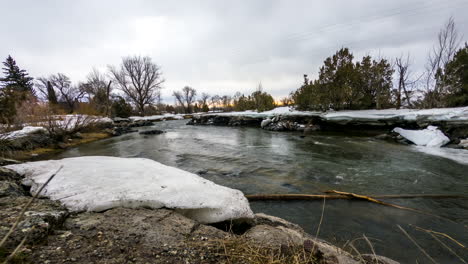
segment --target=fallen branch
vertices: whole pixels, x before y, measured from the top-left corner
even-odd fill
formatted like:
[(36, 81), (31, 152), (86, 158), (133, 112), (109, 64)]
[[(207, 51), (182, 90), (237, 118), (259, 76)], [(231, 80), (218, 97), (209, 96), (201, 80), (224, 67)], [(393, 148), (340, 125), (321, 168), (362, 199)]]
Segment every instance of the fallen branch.
[(330, 191), (326, 191), (326, 193), (335, 193), (341, 195), (349, 196), (356, 199), (366, 200), (367, 201), (378, 204), (395, 208), (405, 210), (416, 212), (422, 214), (433, 216), (451, 221), (453, 221), (452, 220), (436, 215), (417, 209), (402, 206), (394, 204), (381, 201), (376, 199), (372, 197), (362, 195), (334, 190), (328, 190)]
[[(312, 200), (335, 199), (358, 199), (349, 195), (339, 194), (334, 195), (328, 194), (327, 195), (313, 194), (256, 194), (252, 195), (244, 195), (250, 201), (278, 200)], [(410, 199), (415, 198), (438, 199), (468, 199), (468, 196), (457, 195), (435, 194), (403, 194), (401, 195), (369, 195), (368, 197), (379, 199)]]

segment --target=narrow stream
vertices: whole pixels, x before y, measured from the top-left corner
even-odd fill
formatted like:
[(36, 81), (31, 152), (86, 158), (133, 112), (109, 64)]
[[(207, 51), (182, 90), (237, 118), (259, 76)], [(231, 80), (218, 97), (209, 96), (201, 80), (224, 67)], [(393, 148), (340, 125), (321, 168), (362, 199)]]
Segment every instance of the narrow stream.
[[(55, 155), (54, 159), (69, 157), (95, 155), (148, 158), (198, 174), (219, 184), (242, 190), (245, 194), (276, 193), (303, 193), (318, 194), (331, 189), (362, 194), (447, 194), (468, 195), (468, 165), (419, 152), (415, 147), (398, 145), (376, 140), (371, 137), (361, 137), (342, 134), (319, 133), (302, 138), (298, 133), (271, 132), (255, 128), (200, 126), (186, 126), (187, 120), (158, 122), (152, 127), (141, 129), (161, 129), (168, 132), (162, 135), (146, 136), (133, 133), (80, 146)], [(440, 263), (460, 263), (459, 259), (436, 240), (428, 233), (416, 230), (414, 226), (446, 233), (468, 247), (468, 199), (425, 199), (408, 199), (386, 200), (392, 203), (421, 210), (441, 217), (436, 217), (359, 201), (329, 200), (325, 202), (324, 218), (318, 236), (340, 246), (351, 243), (362, 253), (371, 253), (371, 247), (362, 239), (364, 235), (369, 239), (376, 253), (406, 263), (430, 263), (421, 252), (400, 230), (397, 225), (403, 228), (434, 258)], [(315, 236), (322, 211), (323, 201), (270, 201), (266, 202), (250, 202), (254, 212), (262, 212), (284, 218), (301, 226)], [(460, 256), (468, 261), (468, 251), (447, 239), (438, 238)]]

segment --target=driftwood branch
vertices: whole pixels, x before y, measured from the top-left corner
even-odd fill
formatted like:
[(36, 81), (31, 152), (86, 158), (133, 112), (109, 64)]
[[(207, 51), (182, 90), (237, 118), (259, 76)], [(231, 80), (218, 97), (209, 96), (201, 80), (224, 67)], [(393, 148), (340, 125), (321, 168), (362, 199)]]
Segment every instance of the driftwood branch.
[[(256, 194), (252, 195), (244, 195), (250, 201), (280, 200), (314, 200), (333, 199), (360, 199), (349, 195), (339, 194), (327, 194), (323, 195), (317, 194)], [(449, 198), (458, 199), (468, 199), (468, 196), (457, 195), (435, 194), (404, 194), (400, 195), (367, 195), (370, 197), (377, 199), (409, 199), (416, 198), (439, 199), (445, 199)]]

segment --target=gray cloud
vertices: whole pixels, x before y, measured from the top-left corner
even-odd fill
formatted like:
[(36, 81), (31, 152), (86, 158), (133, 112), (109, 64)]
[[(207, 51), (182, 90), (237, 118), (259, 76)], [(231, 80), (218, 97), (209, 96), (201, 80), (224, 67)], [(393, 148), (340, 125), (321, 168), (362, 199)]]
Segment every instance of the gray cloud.
[(163, 96), (166, 102), (172, 103), (171, 92), (189, 84), (202, 92), (213, 94), (232, 94), (236, 91), (251, 93), (260, 81), (264, 88), (277, 97), (284, 97), (300, 85), (303, 72), (315, 77), (323, 60), (342, 47), (350, 47), (357, 58), (367, 54), (392, 58), (402, 54), (411, 53), (415, 71), (423, 69), (427, 53), (435, 41), (437, 32), (449, 17), (453, 15), (461, 35), (468, 36), (468, 20), (465, 14), (468, 4), (467, 0), (389, 1), (356, 0), (351, 3), (338, 0), (318, 1), (273, 1), (217, 1), (213, 0), (191, 1), (93, 1), (89, 0), (69, 1), (14, 1), (0, 0), (2, 8), (2, 40), (0, 44), (0, 56), (5, 57), (9, 54), (15, 57), (20, 65), (36, 77), (62, 72), (68, 75), (76, 82), (82, 80), (93, 66), (104, 70), (108, 64), (117, 65), (123, 56), (136, 54), (151, 56), (162, 67), (166, 80)]

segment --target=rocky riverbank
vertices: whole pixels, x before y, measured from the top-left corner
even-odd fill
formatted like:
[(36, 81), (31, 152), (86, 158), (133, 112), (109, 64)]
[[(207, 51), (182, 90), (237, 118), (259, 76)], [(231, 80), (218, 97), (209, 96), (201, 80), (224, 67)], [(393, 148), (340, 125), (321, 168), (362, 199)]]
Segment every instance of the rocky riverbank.
[(391, 132), (395, 127), (399, 127), (407, 129), (423, 129), (429, 126), (438, 126), (442, 132), (450, 138), (450, 146), (458, 148), (465, 148), (468, 135), (468, 108), (437, 109), (417, 110), (374, 110), (352, 111), (323, 112), (303, 112), (281, 107), (268, 112), (260, 112), (260, 113), (249, 111), (243, 112), (221, 113), (214, 113), (194, 115), (187, 125), (244, 126), (258, 127), (266, 130), (275, 131), (298, 131), (306, 134), (317, 131), (337, 131), (342, 132), (346, 131), (378, 135), (380, 139), (387, 139), (399, 142), (406, 142), (397, 135)]
[[(88, 126), (84, 126), (72, 133), (68, 133), (59, 137), (51, 135), (46, 129), (36, 129), (28, 133), (22, 133), (18, 136), (8, 138), (4, 137), (0, 133), (0, 157), (13, 158), (19, 160), (31, 160), (38, 159), (44, 156), (59, 152), (72, 147), (111, 137), (120, 136), (124, 134), (138, 132), (138, 127), (152, 126), (155, 122), (180, 119), (171, 116), (167, 117), (149, 120), (136, 118), (132, 119), (128, 118), (113, 118), (110, 122), (94, 123)], [(158, 134), (163, 132), (154, 130), (143, 134)]]
[[(0, 262), (28, 234), (28, 239), (23, 247), (13, 260), (17, 263), (264, 263), (271, 259), (283, 260), (284, 263), (293, 263), (292, 259), (303, 260), (294, 263), (378, 263), (385, 263), (392, 264), (397, 263), (381, 256), (365, 255), (354, 256), (324, 241), (317, 239), (306, 233), (298, 226), (279, 218), (263, 214), (256, 214), (253, 220), (238, 222), (203, 225), (170, 209), (140, 209), (117, 208), (98, 213), (94, 212), (84, 213), (71, 213), (58, 202), (47, 199), (39, 199), (27, 210), (24, 218), (6, 244), (0, 251)], [(0, 167), (0, 237), (4, 236), (18, 216), (21, 210), (31, 198), (28, 188), (22, 185), (22, 176), (8, 169)]]

